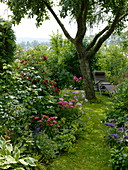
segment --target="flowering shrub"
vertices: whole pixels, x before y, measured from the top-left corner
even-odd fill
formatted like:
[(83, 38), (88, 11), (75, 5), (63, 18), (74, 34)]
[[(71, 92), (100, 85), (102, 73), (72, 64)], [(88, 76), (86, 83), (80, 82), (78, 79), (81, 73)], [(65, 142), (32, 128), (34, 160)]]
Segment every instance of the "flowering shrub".
[(127, 149), (128, 141), (128, 103), (128, 79), (126, 76), (125, 79), (122, 81), (120, 83), (117, 87), (117, 89), (118, 89), (114, 99), (114, 102), (112, 106), (108, 111), (107, 113), (107, 117), (104, 124), (109, 127), (108, 132), (108, 136), (106, 136), (107, 141), (109, 142), (111, 147), (112, 147), (111, 152), (111, 158), (110, 162), (114, 170), (115, 169), (126, 169), (128, 164), (128, 153)]
[[(73, 144), (83, 127), (80, 120), (81, 116), (81, 102), (80, 102), (74, 98), (75, 93), (71, 93), (70, 99), (65, 96), (60, 97), (60, 90), (58, 86), (57, 80), (54, 76), (56, 72), (51, 69), (48, 69), (48, 58), (44, 55), (38, 56), (25, 56), (24, 58), (20, 58), (16, 60), (13, 66), (9, 65), (4, 65), (4, 71), (1, 75), (2, 79), (0, 79), (0, 92), (1, 96), (0, 101), (0, 117), (1, 121), (0, 130), (1, 134), (6, 140), (10, 140), (14, 144), (20, 143), (21, 145), (25, 143), (28, 151), (33, 155), (35, 151), (39, 154), (43, 155), (42, 161), (48, 162), (46, 159), (53, 159), (58, 152), (67, 151), (71, 149)], [(54, 146), (55, 149), (48, 149), (46, 141), (49, 142), (49, 148)]]
[(43, 115), (42, 113), (41, 117), (33, 116), (31, 117), (33, 118), (32, 121), (32, 127), (34, 127), (35, 132), (34, 130), (35, 135), (37, 132), (37, 134), (41, 131), (45, 132), (49, 137), (53, 137), (55, 135), (55, 131), (58, 131), (60, 126), (57, 121), (57, 117), (55, 116), (53, 117), (52, 115), (51, 117), (46, 115)]

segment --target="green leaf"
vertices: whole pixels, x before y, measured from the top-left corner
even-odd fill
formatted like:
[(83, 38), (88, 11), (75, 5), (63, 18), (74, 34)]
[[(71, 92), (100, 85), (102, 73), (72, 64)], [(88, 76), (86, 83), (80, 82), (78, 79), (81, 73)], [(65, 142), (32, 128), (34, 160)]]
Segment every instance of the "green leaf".
[(19, 162), (24, 165), (26, 166), (30, 165), (23, 159), (19, 159)]
[(35, 162), (38, 160), (35, 159), (30, 157), (26, 157), (25, 160), (28, 164), (28, 165), (32, 166), (36, 166)]
[(14, 152), (14, 157), (16, 161), (18, 161), (20, 157), (20, 150), (16, 147), (15, 146), (14, 150), (13, 154)]

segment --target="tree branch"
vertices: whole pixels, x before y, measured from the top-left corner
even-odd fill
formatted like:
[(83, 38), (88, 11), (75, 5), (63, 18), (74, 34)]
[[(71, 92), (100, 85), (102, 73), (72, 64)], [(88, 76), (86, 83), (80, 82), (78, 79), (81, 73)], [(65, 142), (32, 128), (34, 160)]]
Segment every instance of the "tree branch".
[(76, 20), (77, 24), (77, 31), (75, 39), (78, 43), (79, 40), (79, 42), (83, 42), (82, 41), (86, 32), (86, 22), (88, 7), (88, 0), (84, 1), (83, 2), (79, 8), (78, 11), (79, 11), (79, 15), (78, 15)]
[(49, 4), (45, 1), (44, 2), (48, 9), (51, 13), (61, 28), (65, 36), (73, 43), (74, 43), (74, 39), (73, 39), (65, 28), (64, 26), (54, 11)]
[(110, 25), (112, 26), (108, 26), (108, 30), (98, 41), (94, 48), (90, 51), (93, 56), (99, 49), (105, 40), (109, 38), (109, 37), (113, 32), (117, 24), (120, 20), (120, 15), (118, 11), (117, 14), (114, 19), (112, 24)]
[(107, 31), (109, 27), (107, 26), (95, 36), (91, 43), (87, 46), (86, 51), (87, 51), (92, 48), (95, 44), (98, 38)]
[(128, 15), (128, 12), (126, 12), (126, 13), (121, 16), (120, 15), (119, 21), (120, 21), (124, 18), (126, 18), (124, 17)]

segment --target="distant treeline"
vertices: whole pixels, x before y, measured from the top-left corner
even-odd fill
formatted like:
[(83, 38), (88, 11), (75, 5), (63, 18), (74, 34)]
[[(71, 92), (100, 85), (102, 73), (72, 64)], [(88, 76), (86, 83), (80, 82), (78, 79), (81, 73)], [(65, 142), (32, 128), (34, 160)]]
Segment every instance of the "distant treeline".
[(32, 48), (30, 47), (35, 47), (39, 45), (48, 46), (50, 46), (50, 42), (46, 41), (48, 42), (39, 42), (36, 40), (35, 40), (31, 42), (27, 41), (28, 42), (22, 41), (21, 43), (17, 43), (25, 49)]

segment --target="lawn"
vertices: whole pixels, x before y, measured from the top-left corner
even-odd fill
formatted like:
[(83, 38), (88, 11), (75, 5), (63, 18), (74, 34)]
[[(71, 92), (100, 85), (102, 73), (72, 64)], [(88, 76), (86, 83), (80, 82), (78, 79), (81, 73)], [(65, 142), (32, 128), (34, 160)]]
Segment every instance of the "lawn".
[(108, 146), (104, 139), (105, 133), (105, 126), (102, 122), (101, 120), (106, 117), (105, 116), (105, 111), (107, 107), (109, 107), (112, 98), (102, 95), (103, 96), (97, 95), (98, 99), (100, 99), (100, 103), (93, 103), (91, 104), (88, 102), (83, 105), (85, 113), (83, 115), (83, 119), (85, 123), (85, 131), (80, 138), (74, 145), (74, 149), (75, 150), (70, 153), (64, 153), (63, 155), (58, 157), (55, 161), (46, 167), (47, 170), (80, 170), (78, 169), (85, 170), (110, 170), (111, 168), (109, 165), (109, 160), (110, 156), (109, 149), (109, 144)]

